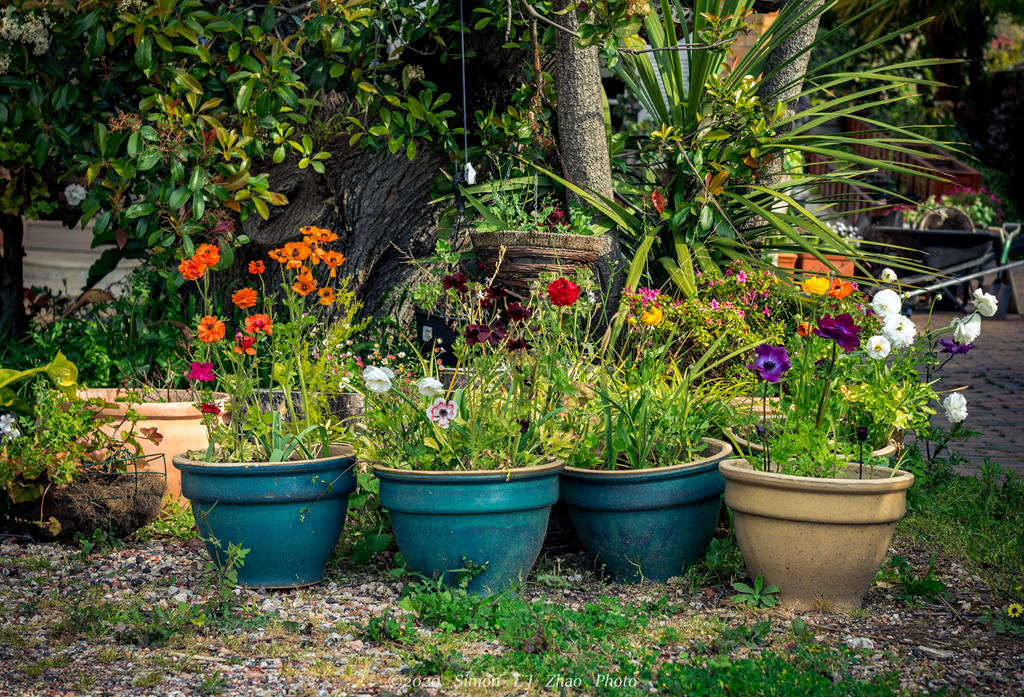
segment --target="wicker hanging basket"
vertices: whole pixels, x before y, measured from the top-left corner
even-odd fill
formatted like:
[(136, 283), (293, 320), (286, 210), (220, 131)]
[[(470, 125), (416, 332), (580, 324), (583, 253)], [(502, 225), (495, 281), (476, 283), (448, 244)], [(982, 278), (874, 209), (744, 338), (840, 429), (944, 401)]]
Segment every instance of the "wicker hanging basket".
[[(591, 266), (596, 260), (611, 251), (610, 238), (606, 235), (583, 235), (559, 233), (516, 231), (499, 231), (495, 232), (472, 232), (471, 239), (479, 261), (489, 274), (498, 266), (494, 283), (525, 297), (529, 290), (530, 283), (536, 280), (541, 273), (572, 270)], [(501, 251), (502, 247), (506, 248), (502, 258)]]

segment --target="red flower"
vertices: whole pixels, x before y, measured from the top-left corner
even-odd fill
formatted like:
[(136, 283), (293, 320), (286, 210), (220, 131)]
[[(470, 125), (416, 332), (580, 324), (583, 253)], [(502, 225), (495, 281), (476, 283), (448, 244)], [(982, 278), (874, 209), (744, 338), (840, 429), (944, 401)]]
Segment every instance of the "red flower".
[(200, 405), (200, 409), (203, 414), (208, 414), (219, 415), (222, 411), (220, 407), (215, 404), (201, 403)]
[(548, 284), (547, 291), (552, 303), (557, 306), (571, 306), (576, 302), (579, 296), (579, 287), (574, 283), (564, 278), (560, 278)]
[(256, 342), (256, 336), (246, 336), (240, 332), (236, 332), (235, 337), (236, 344), (233, 348), (234, 352), (240, 354), (246, 354), (251, 356), (256, 355), (256, 349), (253, 348)]
[(651, 195), (652, 204), (659, 215), (664, 211), (665, 200), (663, 196), (659, 191), (655, 190)]
[(250, 261), (248, 267), (248, 273), (256, 275), (261, 274), (265, 271), (265, 267), (264, 262), (260, 261)]

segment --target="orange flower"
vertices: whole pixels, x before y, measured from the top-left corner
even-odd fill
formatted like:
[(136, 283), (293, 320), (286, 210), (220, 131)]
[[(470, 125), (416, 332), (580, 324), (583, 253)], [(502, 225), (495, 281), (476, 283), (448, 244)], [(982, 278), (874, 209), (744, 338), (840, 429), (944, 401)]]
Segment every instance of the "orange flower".
[(290, 242), (285, 244), (283, 251), (286, 263), (286, 267), (290, 269), (296, 269), (302, 267), (305, 260), (309, 257), (312, 252), (311, 247), (303, 242)]
[(257, 302), (257, 294), (255, 290), (251, 288), (242, 288), (234, 293), (231, 297), (232, 302), (240, 309), (247, 309), (255, 306)]
[(272, 332), (272, 322), (270, 316), (265, 314), (255, 314), (245, 318), (245, 331), (250, 334), (257, 334), (261, 332), (271, 336)]
[(248, 267), (248, 273), (255, 275), (262, 274), (265, 270), (264, 262), (260, 261), (250, 261)]
[(316, 289), (316, 284), (311, 275), (300, 275), (291, 287), (298, 294), (304, 297)]
[(211, 244), (202, 244), (197, 249), (195, 253), (194, 258), (198, 260), (207, 266), (215, 266), (220, 260), (220, 252), (218, 248)]
[(180, 262), (178, 269), (186, 281), (196, 281), (204, 275), (206, 271), (206, 265), (194, 258), (190, 259), (184, 259)]
[(213, 316), (205, 316), (200, 320), (197, 332), (199, 340), (205, 343), (214, 343), (219, 341), (225, 337), (225, 324)]
[(806, 337), (811, 333), (812, 327), (810, 323), (806, 322), (801, 322), (797, 328), (797, 332), (798, 336), (802, 337)]
[(337, 276), (336, 268), (345, 262), (345, 258), (344, 255), (336, 251), (328, 251), (321, 254), (321, 259), (330, 270), (330, 277), (333, 278)]
[(318, 290), (319, 303), (323, 305), (328, 306), (334, 303), (336, 299), (335, 292), (332, 287), (325, 287)]
[(831, 288), (828, 295), (835, 298), (840, 299), (844, 298), (851, 294), (855, 288), (854, 283), (844, 282), (840, 279), (834, 278), (831, 284)]
[(234, 352), (240, 354), (244, 353), (251, 356), (256, 356), (256, 351), (254, 345), (256, 342), (256, 336), (246, 336), (240, 332), (236, 332), (235, 339), (236, 344), (233, 348)]
[(288, 259), (284, 252), (284, 250), (280, 248), (276, 249), (268, 251), (268, 257), (280, 263), (286, 263)]
[(299, 229), (304, 236), (304, 241), (308, 244), (323, 244), (338, 240), (338, 235), (329, 230), (313, 226), (305, 226)]

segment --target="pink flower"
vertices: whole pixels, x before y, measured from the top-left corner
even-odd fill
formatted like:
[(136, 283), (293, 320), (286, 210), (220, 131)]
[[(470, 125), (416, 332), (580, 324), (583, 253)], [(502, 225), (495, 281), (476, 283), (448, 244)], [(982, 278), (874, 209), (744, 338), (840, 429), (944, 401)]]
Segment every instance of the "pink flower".
[(212, 363), (208, 363), (192, 362), (190, 366), (190, 370), (187, 376), (187, 379), (195, 381), (212, 381), (215, 379), (213, 373), (213, 367)]
[(741, 270), (737, 275), (737, 279), (739, 283), (745, 283), (747, 279), (747, 276), (745, 272)]
[(644, 305), (650, 304), (655, 302), (660, 294), (660, 290), (646, 287), (638, 289), (637, 292), (641, 300)]
[(457, 417), (458, 411), (457, 403), (446, 401), (443, 396), (438, 396), (426, 411), (427, 417), (441, 427), (447, 429), (451, 420)]
[(710, 303), (710, 309), (715, 310), (719, 309), (719, 304), (716, 299), (712, 299)]

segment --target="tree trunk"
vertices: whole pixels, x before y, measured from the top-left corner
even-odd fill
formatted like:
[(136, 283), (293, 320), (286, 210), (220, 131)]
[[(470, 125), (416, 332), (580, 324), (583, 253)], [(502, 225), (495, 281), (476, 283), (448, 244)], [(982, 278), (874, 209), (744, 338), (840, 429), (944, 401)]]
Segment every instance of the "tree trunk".
[(11, 337), (18, 338), (23, 335), (27, 328), (27, 319), (24, 308), (23, 269), (23, 259), (26, 253), (23, 246), (24, 232), (24, 225), (21, 217), (16, 215), (0, 214), (0, 229), (3, 233), (2, 261), (0, 259), (0, 334), (6, 334)]
[[(792, 105), (801, 91), (810, 55), (807, 49), (815, 39), (820, 15), (816, 14), (825, 0), (782, 0), (782, 8), (794, 4), (802, 5), (791, 21), (800, 25), (787, 39), (779, 44), (766, 58), (764, 69), (764, 78), (758, 88), (758, 94), (763, 104), (770, 108), (781, 102), (787, 103), (787, 111), (792, 111)], [(764, 167), (759, 177), (759, 185), (770, 186), (779, 182), (783, 166), (783, 158), (777, 156)], [(756, 218), (751, 224), (760, 226), (764, 221)], [(779, 130), (783, 132), (792, 128), (791, 124)]]
[(763, 103), (770, 108), (780, 101), (790, 106), (802, 89), (803, 80), (811, 53), (805, 49), (815, 40), (820, 15), (814, 14), (824, 5), (824, 0), (784, 0), (781, 4), (784, 8), (794, 4), (802, 5), (792, 21), (800, 26), (791, 34), (787, 40), (781, 43), (767, 56), (764, 71), (765, 76), (759, 87), (758, 93)]
[[(408, 260), (432, 255), (437, 229), (437, 213), (431, 203), (430, 183), (445, 161), (423, 148), (415, 160), (409, 161), (403, 153), (396, 155), (367, 151), (340, 141), (326, 147), (332, 155), (325, 163), (325, 174), (317, 174), (310, 168), (298, 170), (293, 160), (288, 160), (270, 170), (270, 188), (286, 195), (290, 202), (288, 206), (272, 209), (269, 221), (251, 216), (242, 226), (242, 232), (251, 238), (252, 242), (239, 250), (240, 259), (234, 268), (244, 270), (249, 259), (265, 259), (268, 250), (299, 238), (299, 227), (312, 225), (329, 229), (340, 236), (331, 246), (345, 254), (346, 260), (340, 270), (342, 276), (350, 276), (349, 289), (364, 301), (368, 314), (390, 314), (405, 285), (418, 279), (418, 270)], [(278, 265), (268, 263), (268, 287), (276, 287), (280, 280)]]
[[(610, 163), (604, 119), (599, 53), (596, 46), (581, 48), (576, 45), (574, 37), (565, 31), (555, 31), (556, 58), (555, 63), (558, 132), (559, 146), (565, 177), (575, 184), (609, 198), (613, 195)], [(556, 16), (560, 24), (574, 33), (579, 25), (575, 9)], [(552, 4), (553, 9), (560, 11), (575, 7), (575, 0), (555, 0)]]
[[(558, 146), (565, 178), (578, 186), (610, 199), (614, 197), (604, 115), (599, 53), (596, 46), (580, 48), (571, 32), (576, 32), (579, 26), (575, 0), (554, 0), (551, 7), (557, 12), (572, 8), (563, 14), (556, 14), (559, 23), (569, 31), (555, 31), (555, 71), (556, 83)], [(612, 230), (611, 252), (597, 263), (598, 278), (608, 298), (607, 307), (614, 313), (617, 305), (626, 270), (617, 234)], [(567, 199), (579, 201), (579, 197), (567, 191)]]

